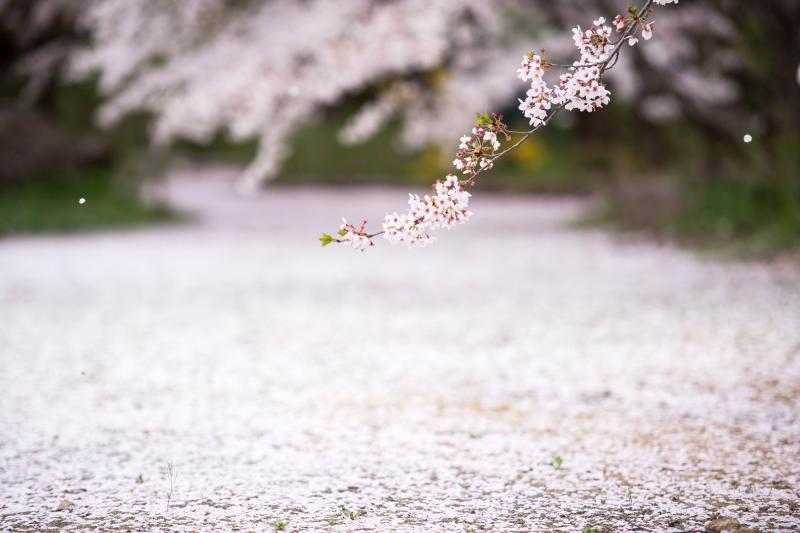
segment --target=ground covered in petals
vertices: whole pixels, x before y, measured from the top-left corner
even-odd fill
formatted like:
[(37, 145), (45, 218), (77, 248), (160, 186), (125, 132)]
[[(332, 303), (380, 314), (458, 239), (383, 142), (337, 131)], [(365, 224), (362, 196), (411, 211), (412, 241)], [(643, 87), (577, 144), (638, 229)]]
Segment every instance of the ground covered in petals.
[(199, 213), (193, 224), (143, 231), (67, 237), (6, 239), (0, 248), (0, 530), (23, 531), (231, 531), (609, 531), (697, 531), (721, 516), (762, 531), (797, 531), (800, 522), (800, 274), (779, 265), (722, 263), (654, 244), (621, 241), (602, 232), (572, 230), (568, 223), (582, 208), (578, 201), (475, 195), (473, 220), (421, 251), (392, 247), (385, 242), (364, 253), (332, 246), (320, 250), (315, 236), (343, 215), (356, 219), (366, 212), (375, 223), (403, 195), (394, 190), (273, 189), (260, 198), (237, 198), (221, 180), (228, 172), (206, 172), (173, 179), (169, 194), (180, 204)]

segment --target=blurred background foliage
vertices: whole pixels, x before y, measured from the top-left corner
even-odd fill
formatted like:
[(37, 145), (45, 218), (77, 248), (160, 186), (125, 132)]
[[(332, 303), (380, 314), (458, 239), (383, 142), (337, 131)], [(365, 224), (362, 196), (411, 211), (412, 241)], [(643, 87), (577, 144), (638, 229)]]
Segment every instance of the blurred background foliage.
[[(586, 221), (762, 258), (800, 245), (800, 14), (800, 1), (729, 2), (708, 0), (708, 5), (724, 11), (736, 24), (736, 51), (745, 66), (735, 79), (740, 95), (735, 116), (753, 118), (737, 123), (693, 102), (683, 102), (688, 111), (675, 118), (655, 121), (646, 117), (634, 104), (613, 98), (611, 108), (595, 114), (573, 114), (555, 123), (496, 166), (478, 185), (479, 189), (545, 194), (582, 194), (596, 199), (596, 207)], [(19, 37), (32, 3), (6, 1), (0, 21), (0, 234), (83, 230), (180, 219), (174, 211), (143, 193), (143, 186), (176, 160), (211, 161), (245, 165), (256, 154), (256, 142), (231, 142), (222, 133), (208, 143), (174, 142), (168, 149), (154, 150), (148, 142), (148, 114), (133, 114), (110, 128), (100, 130), (93, 119), (102, 100), (95, 80), (69, 82), (58, 68), (31, 93), (29, 80), (17, 74), (19, 59), (44, 46), (67, 47), (84, 39), (72, 20), (56, 19), (32, 36)], [(343, 146), (336, 135), (368, 94), (355, 94), (306, 123), (292, 137), (293, 150), (276, 182), (283, 184), (410, 184), (423, 187), (449, 171), (449, 148), (433, 145), (410, 151), (399, 145), (397, 122), (390, 122), (362, 145)], [(638, 54), (634, 59), (647, 81), (665, 89), (657, 69)], [(507, 117), (519, 116), (512, 103), (500, 111)], [(560, 23), (558, 9), (553, 7), (552, 22)], [(79, 197), (89, 198), (86, 205), (76, 208)], [(525, 122), (511, 124), (513, 130), (526, 128)], [(744, 134), (753, 134), (752, 143), (743, 143)]]

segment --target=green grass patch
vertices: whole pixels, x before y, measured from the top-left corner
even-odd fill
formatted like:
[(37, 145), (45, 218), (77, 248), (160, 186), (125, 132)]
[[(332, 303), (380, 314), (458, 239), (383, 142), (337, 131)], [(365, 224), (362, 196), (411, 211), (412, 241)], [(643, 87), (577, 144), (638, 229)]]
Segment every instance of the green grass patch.
[(737, 252), (749, 256), (767, 256), (784, 249), (800, 245), (800, 184), (788, 182), (771, 182), (766, 179), (758, 183), (693, 183), (687, 186), (686, 197), (686, 208), (669, 222), (677, 234), (693, 237), (707, 243), (726, 245), (734, 244)]
[[(57, 233), (131, 227), (178, 220), (180, 216), (163, 204), (143, 202), (137, 189), (129, 183), (114, 179), (112, 170), (104, 168), (94, 168), (59, 176), (35, 177), (3, 186), (0, 190), (0, 235), (40, 233), (52, 232)], [(79, 204), (80, 198), (85, 198), (85, 204)]]
[(625, 230), (641, 231), (682, 243), (748, 258), (770, 257), (789, 249), (800, 247), (800, 184), (787, 180), (741, 182), (731, 181), (650, 179), (650, 180), (630, 181), (606, 193), (606, 201), (600, 210), (583, 222), (587, 224), (601, 223)]

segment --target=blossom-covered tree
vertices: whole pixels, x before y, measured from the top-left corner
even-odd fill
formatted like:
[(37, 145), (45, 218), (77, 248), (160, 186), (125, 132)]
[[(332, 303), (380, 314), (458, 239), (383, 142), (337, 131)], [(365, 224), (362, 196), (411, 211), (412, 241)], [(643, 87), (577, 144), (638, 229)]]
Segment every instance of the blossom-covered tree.
[[(105, 103), (99, 114), (101, 124), (110, 124), (129, 112), (146, 110), (154, 116), (153, 137), (157, 143), (185, 137), (202, 143), (223, 130), (233, 139), (257, 138), (259, 142), (257, 156), (243, 174), (244, 182), (253, 185), (276, 176), (289, 149), (291, 134), (308, 119), (355, 96), (366, 102), (341, 131), (340, 139), (345, 143), (360, 142), (376, 132), (389, 118), (400, 118), (402, 142), (412, 148), (434, 143), (445, 146), (470, 124), (470, 112), (481, 109), (499, 109), (514, 99), (521, 87), (503, 77), (532, 33), (552, 57), (568, 57), (568, 41), (552, 29), (579, 21), (588, 12), (612, 12), (623, 0), (495, 0), (392, 1), (354, 0), (343, 3), (331, 0), (240, 2), (205, 0), (187, 2), (136, 0), (29, 0), (79, 12), (81, 29), (89, 34), (88, 44), (73, 55), (73, 74), (83, 77), (98, 72)], [(800, 17), (800, 4), (792, 0), (773, 0), (755, 3), (732, 0), (697, 0), (675, 9), (660, 12), (654, 28), (663, 38), (619, 56), (615, 68), (604, 73), (618, 100), (637, 103), (645, 120), (656, 122), (684, 116), (718, 139), (732, 139), (745, 121), (754, 121), (767, 132), (780, 128), (793, 114), (780, 111), (778, 94), (763, 94), (766, 87), (780, 87), (781, 94), (797, 90), (796, 25)], [(741, 37), (776, 40), (775, 46), (748, 47)], [(776, 61), (759, 61), (752, 52), (764, 48)], [(745, 105), (758, 95), (757, 106)]]
[[(91, 43), (72, 56), (72, 74), (79, 77), (99, 74), (99, 90), (107, 98), (99, 114), (100, 123), (108, 126), (130, 112), (145, 110), (153, 115), (152, 139), (162, 143), (181, 137), (204, 143), (222, 130), (235, 140), (258, 138), (258, 154), (243, 174), (243, 184), (255, 185), (276, 175), (287, 152), (292, 133), (308, 119), (352, 96), (372, 95), (341, 131), (340, 139), (345, 143), (360, 142), (376, 132), (387, 119), (398, 116), (403, 126), (401, 136), (405, 145), (416, 148), (433, 142), (442, 145), (469, 125), (471, 111), (502, 107), (519, 93), (520, 85), (506, 80), (502, 74), (512, 68), (526, 32), (511, 31), (508, 21), (531, 13), (543, 29), (557, 14), (551, 9), (517, 0), (480, 1), (476, 0), (400, 0), (389, 2), (354, 0), (343, 3), (332, 0), (241, 2), (222, 0), (198, 0), (191, 2), (154, 2), (147, 0), (87, 0), (80, 21)], [(551, 38), (542, 36), (549, 50)]]
[[(243, 182), (252, 186), (275, 175), (287, 151), (290, 136), (303, 122), (345, 98), (373, 87), (383, 87), (342, 133), (342, 140), (354, 142), (370, 135), (389, 114), (401, 113), (409, 126), (402, 137), (411, 145), (422, 145), (438, 135), (436, 129), (415, 127), (419, 118), (436, 107), (439, 117), (459, 117), (458, 128), (464, 127), (462, 108), (481, 108), (513, 98), (516, 88), (507, 84), (482, 85), (475, 90), (462, 80), (479, 65), (509, 64), (497, 50), (506, 47), (502, 25), (503, 9), (484, 1), (462, 0), (377, 2), (373, 0), (335, 0), (232, 2), (225, 0), (194, 0), (190, 2), (153, 2), (149, 0), (100, 0), (90, 3), (81, 21), (93, 43), (73, 57), (73, 75), (86, 76), (99, 72), (99, 89), (108, 99), (98, 115), (102, 124), (110, 124), (131, 111), (144, 110), (154, 114), (153, 138), (161, 143), (179, 137), (205, 142), (222, 129), (234, 140), (256, 137), (259, 141), (257, 156), (244, 173)], [(450, 77), (440, 80), (437, 101), (432, 103), (421, 79), (434, 73), (447, 63)], [(452, 119), (440, 122), (440, 129), (452, 134)]]

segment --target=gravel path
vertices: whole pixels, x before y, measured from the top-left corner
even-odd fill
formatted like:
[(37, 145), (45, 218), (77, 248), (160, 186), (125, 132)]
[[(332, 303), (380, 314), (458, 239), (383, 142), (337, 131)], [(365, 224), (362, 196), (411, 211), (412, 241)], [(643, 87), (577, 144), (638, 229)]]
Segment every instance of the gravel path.
[(771, 265), (714, 263), (672, 248), (618, 240), (603, 233), (570, 230), (567, 223), (582, 206), (572, 201), (479, 195), (474, 202), (475, 219), (424, 250), (409, 251), (382, 245), (365, 254), (316, 245), (319, 230), (334, 229), (339, 216), (377, 218), (383, 208), (402, 208), (402, 190), (273, 189), (261, 198), (240, 199), (221, 180), (225, 171), (206, 171), (171, 182), (174, 200), (203, 214), (196, 224), (126, 233), (0, 240), (0, 530), (271, 531), (285, 519), (288, 531), (581, 531), (697, 531), (721, 515), (762, 531), (800, 531), (800, 274)]

